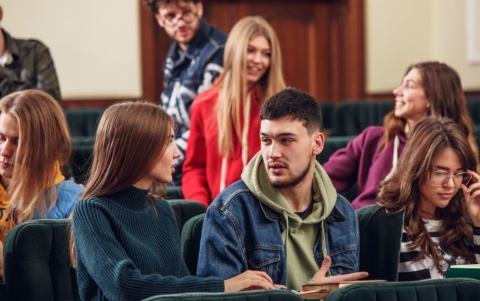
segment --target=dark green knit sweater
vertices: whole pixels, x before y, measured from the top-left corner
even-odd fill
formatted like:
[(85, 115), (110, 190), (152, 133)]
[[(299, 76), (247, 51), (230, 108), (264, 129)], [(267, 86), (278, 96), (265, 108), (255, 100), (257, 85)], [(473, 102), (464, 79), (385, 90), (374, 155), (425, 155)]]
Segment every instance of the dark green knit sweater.
[(154, 295), (187, 292), (224, 292), (224, 284), (222, 279), (213, 277), (203, 278), (190, 276), (182, 256), (178, 229), (172, 210), (166, 201), (159, 201), (155, 204), (156, 214), (147, 201), (147, 191), (131, 187), (121, 192), (96, 198), (87, 198), (77, 203), (72, 220), (77, 257), (77, 276), (81, 300), (140, 300)]

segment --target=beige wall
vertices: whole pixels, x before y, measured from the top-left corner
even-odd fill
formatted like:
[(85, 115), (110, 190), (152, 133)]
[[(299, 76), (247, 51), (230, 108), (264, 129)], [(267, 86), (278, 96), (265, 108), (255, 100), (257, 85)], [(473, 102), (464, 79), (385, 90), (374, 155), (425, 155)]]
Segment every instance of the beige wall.
[(16, 37), (28, 38), (33, 37), (43, 41), (50, 49), (57, 69), (62, 93), (64, 98), (84, 98), (109, 97), (128, 98), (141, 96), (141, 79), (139, 23), (138, 0), (33, 0), (4, 0), (0, 1), (5, 15), (0, 25), (12, 35)]
[[(54, 57), (64, 98), (116, 97), (120, 98), (141, 97), (141, 72), (138, 0), (84, 0), (80, 1), (66, 0), (3, 0), (4, 18), (1, 25), (16, 37), (36, 37), (48, 45)], [(408, 65), (415, 62), (426, 60), (440, 60), (449, 64), (459, 72), (466, 90), (480, 90), (480, 65), (469, 64), (466, 59), (465, 16), (465, 1), (476, 1), (480, 9), (480, 0), (365, 0), (366, 52), (366, 89), (368, 93), (389, 93), (399, 84)]]
[[(480, 91), (480, 64), (472, 64), (466, 61), (466, 27), (465, 23), (466, 11), (466, 0), (365, 0), (366, 8), (366, 45), (367, 93), (382, 93), (389, 92), (400, 83), (405, 71), (409, 64), (425, 60), (438, 60), (447, 63), (459, 72), (465, 90)], [(480, 9), (480, 0), (472, 0), (477, 3)], [(480, 18), (480, 14), (476, 15)]]

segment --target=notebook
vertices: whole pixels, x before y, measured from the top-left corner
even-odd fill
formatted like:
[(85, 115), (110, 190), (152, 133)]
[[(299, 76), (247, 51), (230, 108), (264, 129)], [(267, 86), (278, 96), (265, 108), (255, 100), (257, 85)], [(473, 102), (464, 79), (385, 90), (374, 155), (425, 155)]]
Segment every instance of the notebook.
[(451, 265), (447, 271), (446, 276), (446, 278), (460, 278), (458, 277), (467, 278), (472, 278), (480, 280), (480, 264), (465, 264), (463, 265)]

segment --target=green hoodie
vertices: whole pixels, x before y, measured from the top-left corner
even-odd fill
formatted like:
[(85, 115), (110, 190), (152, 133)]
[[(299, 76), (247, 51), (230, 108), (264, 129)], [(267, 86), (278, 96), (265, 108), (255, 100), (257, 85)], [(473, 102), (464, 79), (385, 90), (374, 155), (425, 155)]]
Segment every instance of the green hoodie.
[(285, 229), (282, 235), (287, 256), (287, 287), (294, 289), (301, 290), (301, 286), (307, 282), (318, 271), (319, 267), (315, 260), (313, 252), (314, 246), (317, 237), (318, 223), (322, 224), (321, 230), (322, 248), (324, 255), (326, 255), (324, 221), (330, 214), (334, 208), (337, 198), (337, 193), (329, 177), (319, 163), (315, 161), (315, 166), (313, 182), (313, 197), (314, 203), (312, 212), (304, 221), (293, 211), (287, 201), (278, 189), (271, 186), (269, 182), (265, 166), (260, 151), (251, 160), (242, 173), (242, 179), (246, 185), (259, 201), (279, 214), (281, 223)]

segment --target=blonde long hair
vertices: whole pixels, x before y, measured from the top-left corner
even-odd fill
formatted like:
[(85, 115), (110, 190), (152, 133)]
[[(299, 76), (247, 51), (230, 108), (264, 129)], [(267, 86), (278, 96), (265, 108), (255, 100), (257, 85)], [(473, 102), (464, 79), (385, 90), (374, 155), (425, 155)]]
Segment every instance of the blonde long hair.
[(242, 111), (246, 116), (249, 113), (251, 104), (251, 94), (252, 90), (249, 89), (246, 77), (246, 57), (249, 41), (253, 38), (260, 36), (265, 37), (270, 44), (271, 52), (271, 57), (270, 66), (265, 74), (256, 85), (259, 96), (261, 106), (265, 100), (275, 93), (285, 88), (285, 83), (282, 71), (282, 60), (281, 51), (278, 39), (273, 29), (267, 21), (261, 17), (257, 16), (250, 16), (242, 19), (236, 23), (229, 34), (225, 47), (224, 60), (224, 71), (221, 76), (218, 86), (219, 92), (219, 97), (217, 107), (218, 128), (219, 134), (218, 141), (219, 153), (225, 157), (233, 154), (234, 150), (234, 141), (235, 137), (242, 142), (243, 131), (242, 124), (248, 127), (249, 120), (241, 121)]
[(9, 199), (8, 212), (14, 215), (17, 223), (31, 220), (36, 213), (43, 218), (56, 202), (55, 177), (58, 171), (59, 166), (66, 164), (71, 154), (71, 140), (66, 119), (61, 107), (55, 99), (47, 93), (39, 90), (25, 90), (7, 95), (0, 100), (0, 113), (12, 116), (18, 122), (19, 138), (15, 156), (13, 173), (7, 191)]

